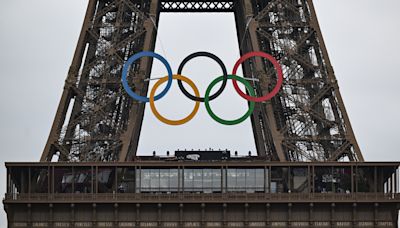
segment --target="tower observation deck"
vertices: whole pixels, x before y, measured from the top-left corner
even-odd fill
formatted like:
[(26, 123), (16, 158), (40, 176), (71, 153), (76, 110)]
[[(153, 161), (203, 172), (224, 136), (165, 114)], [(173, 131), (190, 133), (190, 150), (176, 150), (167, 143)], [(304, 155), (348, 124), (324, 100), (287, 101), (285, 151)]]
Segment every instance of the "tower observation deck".
[[(218, 1), (108, 0), (89, 0), (84, 22), (56, 115), (45, 147), (39, 162), (7, 163), (7, 191), (3, 201), (9, 227), (229, 227), (396, 227), (400, 202), (399, 183), (400, 162), (365, 162), (350, 124), (317, 20), (312, 0), (248, 0)], [(238, 39), (241, 54), (256, 51), (268, 53), (276, 59), (283, 69), (283, 83), (280, 91), (269, 101), (256, 103), (251, 119), (257, 155), (239, 156), (228, 151), (177, 151), (170, 155), (137, 156), (137, 147), (146, 103), (134, 101), (124, 90), (121, 81), (123, 66), (129, 57), (141, 51), (154, 51), (160, 12), (234, 12)], [(243, 74), (248, 78), (253, 78), (251, 85), (258, 97), (271, 91), (276, 84), (278, 76), (271, 63), (260, 58), (252, 58), (243, 63)], [(143, 58), (130, 65), (127, 77), (129, 85), (139, 94), (145, 96), (148, 91), (152, 60)]]

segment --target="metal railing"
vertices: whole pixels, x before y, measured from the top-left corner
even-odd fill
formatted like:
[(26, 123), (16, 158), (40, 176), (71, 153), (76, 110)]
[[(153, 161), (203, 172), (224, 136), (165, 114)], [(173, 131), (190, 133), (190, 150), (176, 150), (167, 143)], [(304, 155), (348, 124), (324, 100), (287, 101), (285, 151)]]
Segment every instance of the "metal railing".
[(305, 220), (303, 221), (299, 220), (291, 221), (274, 220), (270, 221), (224, 221), (226, 222), (218, 221), (73, 221), (64, 220), (60, 221), (24, 221), (12, 222), (8, 225), (12, 227), (49, 227), (49, 225), (56, 227), (79, 227), (132, 227), (209, 227), (243, 227), (246, 225), (250, 227), (265, 227), (267, 224), (272, 227), (286, 227), (289, 225), (295, 227), (309, 227), (310, 224), (319, 227), (330, 227), (333, 225), (339, 227), (349, 227), (354, 225), (360, 227), (373, 227), (377, 226), (382, 227), (394, 227), (395, 224), (392, 221), (380, 220), (347, 221), (347, 220), (342, 221), (338, 220), (328, 221), (316, 221), (318, 220), (310, 221)]
[(212, 202), (219, 201), (234, 201), (232, 202), (241, 201), (251, 202), (266, 201), (289, 201), (331, 201), (335, 202), (346, 201), (383, 201), (400, 202), (400, 193), (209, 193), (211, 194), (203, 193), (95, 193), (54, 193), (52, 194), (42, 193), (24, 194), (6, 194), (4, 199), (9, 202), (16, 201), (92, 201), (110, 202), (115, 201), (120, 201), (133, 202), (138, 201), (142, 202), (147, 201), (152, 202), (185, 201), (200, 201), (198, 202), (208, 201)]

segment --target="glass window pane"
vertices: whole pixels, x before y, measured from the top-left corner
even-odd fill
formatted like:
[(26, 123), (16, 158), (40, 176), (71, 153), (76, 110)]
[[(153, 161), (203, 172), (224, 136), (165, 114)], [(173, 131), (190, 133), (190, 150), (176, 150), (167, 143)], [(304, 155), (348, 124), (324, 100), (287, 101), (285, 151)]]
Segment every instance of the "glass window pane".
[[(34, 193), (48, 193), (48, 188), (49, 174), (48, 169), (46, 166), (45, 168), (39, 167), (34, 167), (36, 168), (31, 168), (31, 192)], [(74, 179), (71, 180), (71, 184), (73, 180)]]
[(185, 169), (184, 172), (184, 191), (193, 191), (193, 179), (194, 181), (193, 173), (193, 169)]
[(136, 193), (140, 193), (141, 189), (141, 174), (139, 169), (138, 168), (136, 174), (135, 172), (136, 180)]
[(169, 182), (170, 170), (168, 169), (160, 169), (160, 175), (159, 173), (160, 179), (160, 191), (164, 192), (169, 190)]
[(271, 184), (271, 193), (277, 193), (277, 182), (272, 181)]
[(74, 192), (77, 193), (91, 193), (92, 191), (92, 177), (91, 168), (89, 167), (76, 167), (74, 171), (75, 176), (74, 179)]
[(141, 172), (141, 191), (145, 191), (146, 192), (150, 191), (150, 178), (151, 180), (150, 175), (150, 170), (148, 169), (142, 169)]
[(274, 193), (279, 193), (288, 192), (287, 175), (288, 177), (288, 168), (286, 167), (272, 167), (271, 172), (271, 192)]
[(98, 190), (99, 193), (112, 193), (116, 189), (112, 186), (116, 186), (114, 185), (115, 181), (115, 169), (113, 168), (104, 167), (100, 168), (99, 166), (97, 174)]
[(212, 170), (210, 169), (206, 169), (202, 170), (203, 172), (203, 189), (205, 193), (211, 193), (212, 191)]
[(267, 177), (263, 179), (265, 179), (265, 188), (268, 194), (270, 191), (270, 184), (269, 184), (270, 182), (269, 177), (270, 179), (269, 174), (270, 176), (270, 171), (267, 167), (267, 169), (265, 169), (265, 177)]
[(249, 192), (255, 192), (255, 172), (256, 174), (255, 169), (245, 169), (246, 175), (245, 174), (246, 181), (245, 179), (246, 185), (246, 191)]
[(170, 169), (169, 187), (169, 191), (173, 192), (177, 192), (178, 190), (178, 169)]
[(351, 167), (334, 167), (333, 172), (334, 179), (336, 180), (334, 187), (335, 187), (335, 192), (340, 193), (350, 193), (351, 191)]
[(256, 169), (255, 172), (255, 190), (259, 192), (263, 192), (264, 191), (264, 187), (265, 175), (264, 169)]
[(373, 192), (374, 190), (374, 168), (372, 167), (359, 167), (355, 170), (357, 170), (357, 176), (356, 174), (357, 180), (356, 178), (357, 183), (357, 187), (356, 185), (357, 192)]
[(235, 191), (237, 185), (236, 184), (236, 169), (228, 169), (227, 172), (227, 190), (230, 191)]
[(193, 173), (194, 181), (193, 179), (194, 190), (197, 191), (202, 191), (203, 188), (202, 183), (202, 178), (203, 180), (202, 176), (203, 170), (201, 169), (195, 169)]
[(308, 192), (308, 168), (306, 167), (292, 167), (291, 169), (290, 176), (290, 180), (291, 192), (298, 193), (304, 193)]
[(332, 169), (331, 167), (315, 167), (315, 175), (314, 180), (315, 188), (314, 186), (315, 192), (322, 193), (332, 192), (332, 188), (335, 181), (336, 181), (333, 176)]
[(237, 169), (236, 172), (236, 185), (237, 183), (236, 190), (239, 191), (245, 191), (246, 189), (246, 169)]
[(133, 167), (120, 167), (122, 168), (118, 168), (117, 171), (117, 172), (122, 175), (118, 175), (117, 184), (118, 187), (117, 190), (120, 193), (134, 193), (135, 191), (135, 182), (138, 177), (139, 179), (139, 176), (135, 176), (135, 168)]
[(159, 169), (151, 169), (150, 182), (151, 191), (159, 191), (160, 183)]
[(221, 170), (219, 169), (213, 169), (212, 172), (212, 186), (213, 192), (220, 192), (221, 190)]

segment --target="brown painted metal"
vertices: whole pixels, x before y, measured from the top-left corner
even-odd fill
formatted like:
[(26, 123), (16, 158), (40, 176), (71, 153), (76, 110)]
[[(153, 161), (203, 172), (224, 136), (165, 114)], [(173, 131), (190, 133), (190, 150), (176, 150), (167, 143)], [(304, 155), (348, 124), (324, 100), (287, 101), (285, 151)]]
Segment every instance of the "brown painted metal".
[[(351, 127), (337, 84), (318, 23), (312, 1), (270, 0), (272, 1), (238, 1), (236, 5), (238, 29), (238, 34), (242, 53), (253, 51), (263, 51), (271, 54), (277, 59), (283, 67), (285, 80), (281, 92), (273, 100), (258, 105), (252, 119), (258, 152), (271, 160), (287, 161), (332, 161), (346, 159), (353, 161), (364, 161)], [(250, 65), (244, 66), (244, 71), (247, 77), (254, 77), (261, 81), (253, 83), (259, 95), (267, 93), (274, 84), (276, 77), (270, 65), (257, 58)], [(244, 33), (243, 27), (247, 28)]]
[(57, 150), (56, 145), (60, 135), (60, 131), (63, 125), (64, 120), (66, 117), (68, 107), (67, 105), (71, 100), (73, 95), (73, 91), (71, 87), (76, 80), (82, 59), (83, 57), (84, 49), (86, 45), (86, 32), (89, 28), (89, 23), (93, 16), (96, 4), (96, 0), (90, 0), (88, 6), (82, 29), (78, 41), (73, 59), (66, 81), (63, 92), (50, 133), (50, 134), (43, 152), (42, 154), (41, 161), (49, 160), (49, 156), (52, 156), (55, 150)]
[[(396, 227), (400, 202), (398, 183), (400, 162), (364, 162), (341, 97), (317, 19), (312, 0), (235, 0), (231, 1), (89, 0), (86, 16), (50, 134), (39, 163), (7, 163), (7, 192), (3, 201), (10, 227)], [(150, 159), (136, 156), (145, 105), (134, 101), (125, 93), (120, 82), (122, 66), (129, 56), (143, 50), (154, 50), (159, 16), (160, 12), (234, 12), (239, 46), (242, 54), (252, 51), (262, 51), (273, 55), (283, 67), (285, 80), (281, 92), (270, 101), (257, 104), (251, 119), (258, 157), (223, 161), (180, 161), (169, 158), (154, 157)], [(264, 169), (264, 192), (245, 193), (241, 192), (228, 192), (222, 187), (220, 193), (187, 193), (179, 181), (177, 192), (163, 193), (118, 193), (118, 179), (124, 177), (127, 167), (136, 174), (147, 168), (166, 168), (177, 167), (178, 180), (184, 179), (184, 169), (210, 167), (221, 170), (221, 187), (227, 182), (224, 172), (233, 167)], [(244, 62), (243, 71), (246, 77), (258, 79), (251, 82), (259, 96), (266, 93), (275, 85), (276, 75), (271, 64), (258, 58)], [(307, 178), (301, 186), (307, 186), (307, 192), (298, 193), (281, 191), (277, 193), (269, 192), (272, 181), (272, 169), (282, 169), (282, 181), (287, 180), (287, 188), (291, 190), (291, 170), (300, 167), (307, 169)], [(142, 95), (147, 95), (152, 59), (143, 58), (133, 64), (129, 72), (128, 80), (135, 91)], [(346, 168), (349, 173), (347, 185), (351, 192), (321, 192), (317, 185), (324, 176), (334, 172), (334, 167)], [(71, 193), (61, 193), (56, 191), (55, 182), (81, 173), (90, 173), (90, 193), (75, 191), (81, 187), (72, 180)], [(111, 192), (103, 193), (99, 184), (100, 172), (105, 169), (114, 169), (114, 180), (110, 188)], [(359, 183), (360, 178), (370, 186), (364, 193)], [(65, 167), (71, 174), (57, 176), (57, 171)]]
[[(220, 12), (229, 11), (235, 14), (240, 49), (242, 54), (252, 51), (263, 51), (271, 54), (283, 65), (285, 81), (282, 90), (273, 100), (258, 104), (251, 118), (258, 155), (266, 160), (287, 161), (334, 161), (339, 160), (364, 161), (355, 138), (337, 84), (317, 20), (312, 1), (305, 0), (293, 1), (285, 0), (231, 1), (208, 1), (193, 3), (189, 1), (144, 1), (139, 3), (131, 0), (103, 1), (90, 0), (74, 57), (49, 138), (40, 161), (121, 161), (132, 160), (136, 155), (145, 104), (133, 101), (125, 92), (120, 82), (121, 69), (124, 62), (130, 55), (142, 50), (154, 50), (159, 11), (172, 12)], [(271, 65), (259, 58), (244, 64), (245, 77), (254, 77), (260, 81), (252, 81), (258, 95), (266, 94), (274, 84), (276, 77)], [(135, 90), (142, 95), (147, 94), (148, 83), (143, 80), (149, 77), (152, 61), (145, 58), (134, 64), (128, 78)]]
[[(33, 205), (29, 207), (25, 205), (13, 205), (13, 211), (27, 212), (18, 214), (24, 216), (30, 215), (26, 220), (20, 220), (10, 223), (10, 227), (350, 227), (396, 227), (396, 224), (383, 218), (393, 206), (383, 206), (379, 204), (367, 204), (363, 203), (351, 204), (326, 204), (322, 205), (316, 204), (243, 204), (152, 204), (128, 204), (118, 203), (116, 204), (54, 204)], [(43, 221), (31, 214), (32, 210), (39, 211), (43, 214), (53, 211), (51, 216), (49, 215), (47, 220)], [(356, 210), (363, 207), (376, 208), (377, 213), (373, 213)], [(281, 216), (268, 211), (282, 211)], [(254, 210), (260, 211), (257, 216), (251, 215)], [(244, 211), (249, 211), (248, 215), (238, 215)], [(341, 217), (344, 212), (349, 213), (350, 216)], [(196, 220), (187, 220), (191, 216), (195, 216)], [(193, 212), (190, 208), (199, 209)], [(322, 212), (330, 212), (321, 216)], [(63, 213), (65, 218), (59, 219)], [(105, 211), (112, 212), (105, 215)], [(361, 219), (364, 215), (365, 219)]]
[[(9, 222), (9, 227), (148, 227), (311, 227), (396, 227), (398, 217), (396, 212), (400, 204), (400, 193), (396, 185), (391, 186), (399, 177), (400, 162), (363, 162), (359, 163), (349, 162), (315, 162), (311, 163), (297, 162), (270, 162), (260, 161), (256, 162), (220, 161), (189, 162), (175, 161), (150, 161), (106, 163), (7, 163), (7, 192), (3, 201)], [(358, 181), (351, 188), (351, 192), (317, 192), (314, 187), (302, 192), (238, 192), (224, 191), (217, 193), (206, 193), (179, 191), (168, 193), (157, 192), (137, 193), (118, 192), (119, 179), (116, 175), (109, 193), (103, 193), (96, 187), (94, 191), (86, 193), (74, 189), (74, 184), (70, 193), (55, 192), (54, 176), (62, 169), (71, 169), (73, 174), (80, 178), (83, 169), (91, 173), (91, 189), (99, 184), (102, 178), (99, 171), (105, 168), (114, 170), (125, 169), (136, 170), (153, 168), (178, 168), (182, 170), (197, 168), (204, 169), (211, 167), (223, 169), (246, 168), (264, 168), (270, 171), (277, 169), (289, 170), (301, 167), (309, 171), (306, 179), (313, 180), (319, 175), (316, 170), (328, 170), (335, 167), (341, 170), (344, 166), (348, 171), (351, 166), (352, 173), (342, 173), (357, 180), (361, 177), (376, 179), (370, 183), (374, 185), (369, 192), (358, 192)], [(48, 170), (48, 175), (54, 177), (48, 183), (47, 192), (36, 192), (35, 187), (40, 180), (31, 177), (43, 172)], [(363, 174), (356, 170), (371, 169), (381, 174), (372, 176)], [(29, 179), (28, 188), (24, 187), (23, 179)], [(270, 175), (267, 182), (269, 187), (272, 180)], [(73, 183), (80, 183), (77, 178)]]
[[(281, 144), (283, 136), (278, 130), (274, 115), (274, 110), (270, 102), (265, 103), (267, 104), (257, 104), (257, 112), (253, 113), (252, 118), (253, 132), (254, 130), (257, 140), (257, 147), (259, 154), (267, 156), (267, 160), (274, 160), (285, 161), (287, 160)], [(242, 1), (242, 3), (237, 5), (237, 10), (242, 12), (239, 14), (243, 18), (236, 18), (237, 23), (245, 23), (241, 26), (245, 28), (244, 35), (239, 34), (239, 40), (244, 41), (241, 45), (241, 52), (246, 53), (252, 51), (262, 51), (259, 46), (259, 41), (256, 34), (257, 26), (253, 21), (254, 21), (253, 3), (249, 1)], [(258, 95), (268, 93), (268, 84), (262, 84), (263, 80), (257, 73), (265, 71), (265, 67), (262, 62), (261, 59), (257, 58), (254, 63), (251, 69), (250, 66), (244, 68), (244, 73), (248, 78), (250, 75), (262, 80), (261, 81), (260, 85), (262, 89), (258, 91)], [(264, 139), (269, 137), (272, 138), (272, 142), (268, 142)], [(269, 151), (264, 151), (269, 147)], [(271, 145), (264, 145), (268, 143)]]
[[(144, 104), (134, 101), (126, 94), (121, 85), (121, 69), (127, 57), (141, 50), (154, 50), (155, 33), (154, 24), (158, 22), (159, 6), (158, 1), (145, 2), (138, 2), (129, 0), (109, 1), (102, 1), (90, 0), (86, 15), (74, 58), (66, 83), (64, 90), (48, 141), (41, 157), (41, 161), (57, 160), (62, 161), (123, 161), (135, 154), (144, 111)], [(129, 81), (134, 81), (134, 89), (142, 95), (146, 94), (148, 84), (144, 80), (150, 73), (152, 60), (142, 59), (132, 66), (128, 77)]]
[[(127, 131), (121, 136), (122, 146), (118, 161), (132, 160), (136, 154), (144, 112), (145, 104), (143, 103), (138, 103), (132, 107), (129, 112), (129, 120)], [(149, 17), (145, 20), (145, 25), (146, 34), (144, 38), (143, 51), (150, 51), (154, 50), (155, 43), (156, 37), (156, 27), (157, 27), (160, 10), (159, 9), (159, 0), (154, 0), (150, 2)], [(148, 88), (148, 84), (143, 80), (150, 77), (152, 59), (144, 59), (139, 68), (139, 72), (144, 72), (135, 85), (138, 88), (144, 88), (140, 90), (142, 95), (146, 96)]]

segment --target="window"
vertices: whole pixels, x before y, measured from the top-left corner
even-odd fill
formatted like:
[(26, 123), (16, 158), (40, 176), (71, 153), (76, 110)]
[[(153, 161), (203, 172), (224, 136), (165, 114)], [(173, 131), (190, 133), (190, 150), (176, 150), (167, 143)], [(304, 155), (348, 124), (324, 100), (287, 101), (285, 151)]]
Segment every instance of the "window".
[(143, 192), (147, 192), (151, 191), (150, 176), (150, 170), (144, 169), (143, 168), (140, 172), (140, 191)]
[(120, 193), (134, 193), (135, 191), (135, 186), (136, 182), (135, 177), (135, 168), (133, 167), (121, 167), (117, 168), (117, 173), (119, 174), (117, 178), (117, 192)]
[(334, 180), (336, 180), (333, 187), (334, 187), (333, 191), (337, 193), (349, 193), (352, 191), (351, 182), (351, 167), (334, 167), (333, 170), (333, 176)]
[(212, 177), (212, 191), (215, 192), (221, 192), (221, 170), (219, 169), (211, 169)]
[(332, 167), (315, 167), (314, 185), (314, 191), (318, 193), (330, 193), (332, 192), (334, 183), (336, 183), (337, 179), (333, 175), (332, 170), (333, 172)]
[(290, 192), (297, 193), (306, 193), (309, 191), (308, 184), (308, 168), (306, 167), (291, 167), (290, 170), (289, 178), (290, 188)]
[(115, 168), (103, 167), (102, 168), (98, 168), (97, 176), (98, 192), (99, 193), (111, 193), (116, 190), (115, 189), (113, 186), (115, 186)]
[(178, 170), (176, 169), (160, 169), (160, 191), (163, 192), (176, 192), (178, 189)]
[(265, 188), (264, 186), (265, 178), (265, 170), (263, 169), (255, 169), (255, 191), (258, 192), (264, 192)]
[(151, 169), (149, 170), (150, 176), (149, 174), (150, 182), (150, 191), (159, 191), (160, 185), (160, 178), (159, 173), (160, 175), (160, 170), (158, 169)]
[(140, 173), (140, 183), (137, 179), (138, 187), (138, 192), (174, 192), (178, 191), (178, 169), (141, 169)]
[(185, 169), (184, 172), (184, 191), (191, 192), (205, 192), (203, 193), (220, 192), (221, 190), (221, 170), (219, 169)]
[(234, 169), (228, 169), (227, 174), (227, 189), (228, 191), (247, 192), (251, 193), (254, 192), (263, 192), (264, 190), (264, 186), (265, 174), (264, 169), (255, 168), (251, 169), (237, 168), (238, 169), (232, 168)]
[(184, 190), (187, 191), (194, 191), (194, 187), (193, 183), (194, 177), (194, 170), (192, 169), (185, 169), (184, 172)]
[(178, 190), (178, 169), (170, 169), (169, 172), (169, 190), (172, 192), (177, 192)]
[(289, 189), (288, 188), (288, 168), (286, 167), (272, 167), (271, 170), (271, 193), (287, 193)]
[(193, 172), (193, 185), (194, 191), (199, 192), (203, 190), (203, 185), (202, 181), (203, 177), (203, 170), (201, 169), (194, 169)]
[(208, 193), (216, 192), (220, 192), (221, 190), (221, 170), (219, 169), (204, 169), (203, 172), (203, 192)]

